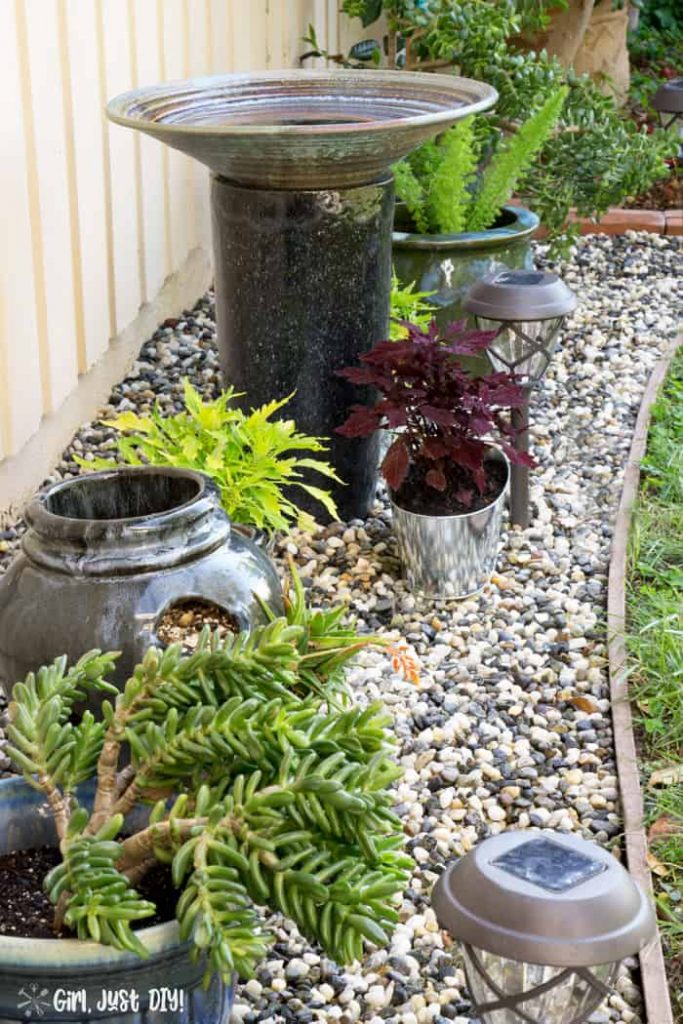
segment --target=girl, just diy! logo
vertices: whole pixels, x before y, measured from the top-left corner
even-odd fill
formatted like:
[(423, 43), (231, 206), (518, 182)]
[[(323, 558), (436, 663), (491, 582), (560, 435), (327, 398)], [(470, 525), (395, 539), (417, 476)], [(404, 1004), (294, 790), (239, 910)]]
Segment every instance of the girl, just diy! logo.
[(62, 1015), (67, 1018), (77, 1015), (88, 1015), (93, 1013), (114, 1015), (139, 1012), (141, 1008), (156, 1013), (182, 1013), (185, 1007), (185, 993), (183, 989), (166, 987), (152, 988), (147, 992), (144, 1001), (137, 989), (129, 988), (101, 989), (99, 993), (94, 993), (84, 988), (73, 989), (57, 988), (52, 991), (36, 983), (32, 983), (21, 988), (18, 993), (17, 1006), (26, 1021), (45, 1019), (53, 1019)]

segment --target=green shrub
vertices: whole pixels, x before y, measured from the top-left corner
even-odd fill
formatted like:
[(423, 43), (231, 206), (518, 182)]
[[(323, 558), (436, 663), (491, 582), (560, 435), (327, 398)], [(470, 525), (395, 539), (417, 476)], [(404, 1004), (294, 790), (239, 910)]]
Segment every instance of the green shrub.
[(434, 314), (434, 309), (427, 300), (434, 292), (415, 292), (415, 281), (403, 288), (394, 270), (392, 274), (391, 307), (390, 334), (391, 340), (398, 340), (406, 336), (407, 330), (401, 322), (409, 321), (422, 328), (427, 328)]
[(640, 5), (640, 24), (645, 28), (652, 28), (667, 31), (677, 35), (679, 42), (683, 31), (683, 8), (678, 0), (644, 0)]
[[(187, 379), (184, 388), (186, 411), (165, 417), (158, 407), (147, 417), (127, 411), (105, 424), (119, 431), (118, 455), (128, 465), (173, 466), (200, 471), (210, 476), (219, 488), (224, 509), (231, 520), (271, 532), (286, 529), (292, 520), (305, 528), (312, 526), (312, 517), (298, 508), (284, 492), (284, 487), (298, 487), (315, 498), (331, 516), (336, 517), (336, 507), (328, 492), (303, 481), (303, 471), (312, 470), (329, 479), (339, 480), (327, 461), (312, 456), (327, 451), (321, 439), (298, 433), (292, 420), (272, 419), (290, 398), (271, 402), (247, 414), (230, 404), (238, 395), (230, 387), (213, 401), (204, 401)], [(101, 458), (88, 461), (77, 457), (78, 464), (87, 470), (110, 469), (114, 462)]]
[(652, 124), (659, 124), (659, 114), (651, 108), (651, 100), (653, 95), (664, 81), (681, 74), (683, 67), (683, 6), (680, 10), (681, 27), (666, 28), (656, 27), (651, 22), (645, 19), (646, 7), (641, 12), (641, 18), (637, 31), (629, 34), (629, 54), (631, 65), (631, 80), (629, 92), (629, 98), (632, 104), (641, 107)]

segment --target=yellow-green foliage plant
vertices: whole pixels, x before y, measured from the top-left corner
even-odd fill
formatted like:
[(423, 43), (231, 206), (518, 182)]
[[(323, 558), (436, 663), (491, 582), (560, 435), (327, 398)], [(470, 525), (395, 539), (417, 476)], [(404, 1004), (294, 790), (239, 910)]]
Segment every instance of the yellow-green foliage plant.
[(427, 301), (435, 292), (428, 292), (416, 291), (416, 282), (412, 282), (403, 288), (394, 270), (392, 274), (390, 336), (390, 340), (399, 340), (407, 336), (407, 329), (404, 322), (410, 322), (424, 329), (428, 326), (435, 313), (435, 308)]
[[(184, 382), (185, 411), (166, 417), (157, 406), (148, 417), (127, 411), (105, 424), (118, 431), (118, 453), (120, 461), (129, 465), (173, 466), (203, 472), (212, 478), (220, 489), (223, 508), (232, 521), (272, 532), (286, 529), (293, 521), (306, 530), (313, 525), (313, 518), (299, 508), (285, 492), (284, 488), (297, 487), (316, 499), (332, 517), (336, 517), (336, 507), (328, 491), (304, 481), (304, 472), (313, 471), (330, 480), (339, 480), (329, 463), (317, 456), (327, 450), (322, 439), (299, 433), (293, 420), (274, 419), (275, 414), (287, 404), (291, 397), (272, 402), (246, 413), (232, 404), (239, 395), (230, 387), (213, 401), (204, 401), (189, 381)], [(78, 465), (89, 470), (112, 469), (116, 461), (100, 458), (88, 461), (78, 457)]]
[(509, 201), (516, 187), (530, 167), (560, 118), (568, 91), (565, 85), (551, 93), (538, 109), (512, 134), (499, 143), (481, 171), (483, 151), (491, 141), (491, 134), (485, 130), (485, 122), (472, 117), (466, 118), (444, 133), (437, 142), (428, 143), (395, 167), (397, 197), (404, 202), (418, 232), (432, 234), (454, 234), (483, 231), (494, 226), (503, 206)]

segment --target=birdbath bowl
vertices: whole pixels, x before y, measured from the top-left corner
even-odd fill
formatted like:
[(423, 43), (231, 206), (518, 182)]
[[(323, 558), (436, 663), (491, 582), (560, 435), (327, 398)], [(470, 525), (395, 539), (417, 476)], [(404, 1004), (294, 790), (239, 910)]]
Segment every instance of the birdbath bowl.
[(370, 397), (334, 373), (353, 362), (387, 332), (390, 287), (393, 184), (390, 166), (429, 138), (464, 117), (493, 106), (497, 91), (483, 83), (455, 76), (384, 71), (326, 70), (322, 71), (280, 71), (198, 78), (139, 89), (114, 98), (106, 110), (112, 122), (142, 131), (202, 162), (212, 170), (213, 233), (219, 353), (226, 381), (247, 393), (243, 401), (248, 408), (295, 393), (282, 415), (293, 416), (302, 431), (330, 438), (330, 458), (346, 485), (334, 492), (343, 517), (365, 515), (375, 490), (377, 439), (349, 440), (334, 435), (350, 404)]

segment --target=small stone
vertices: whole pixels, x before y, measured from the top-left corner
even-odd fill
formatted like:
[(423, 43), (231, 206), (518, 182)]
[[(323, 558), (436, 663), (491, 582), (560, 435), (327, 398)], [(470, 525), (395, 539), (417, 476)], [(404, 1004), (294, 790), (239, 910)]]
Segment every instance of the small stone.
[(379, 1009), (385, 1007), (387, 995), (387, 990), (383, 987), (379, 985), (373, 985), (368, 990), (365, 996), (366, 1004), (372, 1009)]
[(505, 821), (506, 817), (506, 813), (505, 809), (497, 805), (487, 808), (487, 814), (490, 819), (495, 822)]
[(290, 980), (297, 980), (307, 976), (310, 971), (310, 967), (303, 959), (295, 958), (288, 963), (285, 972), (286, 978)]

